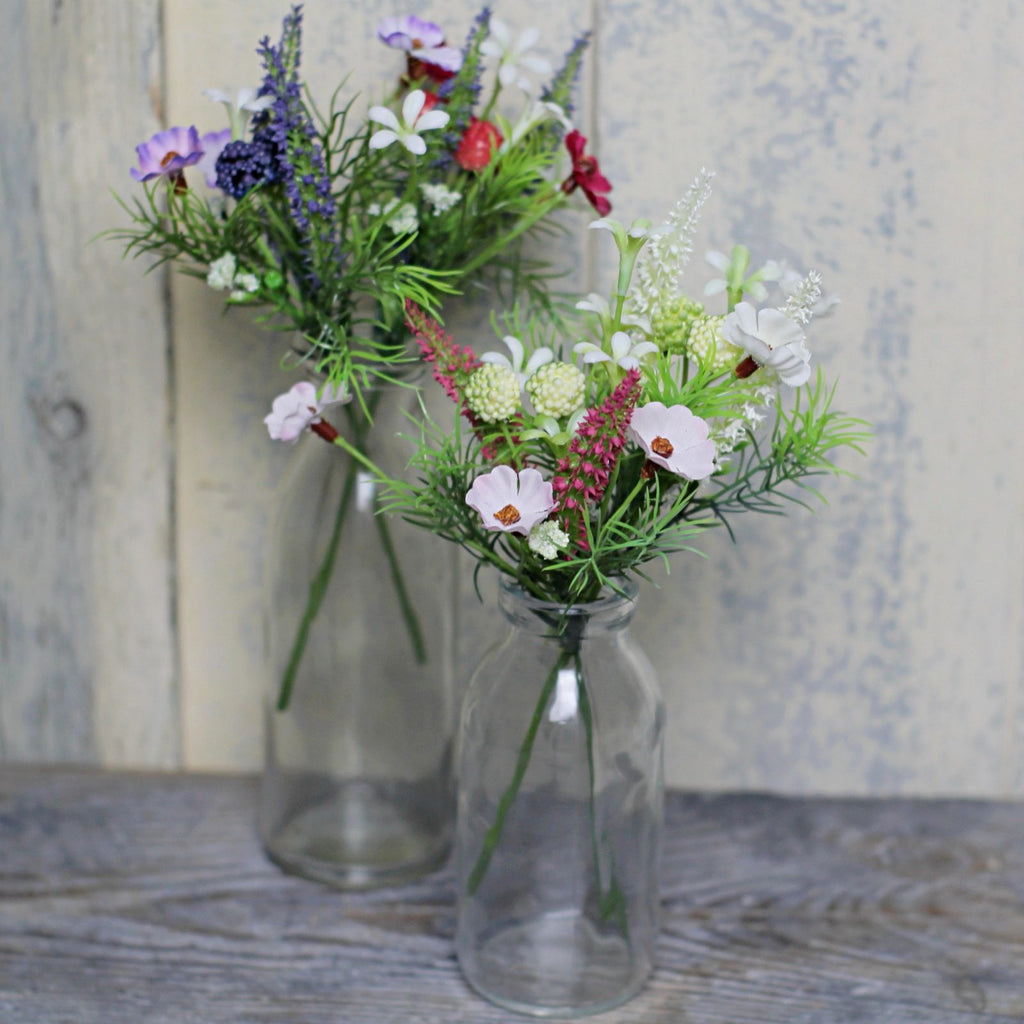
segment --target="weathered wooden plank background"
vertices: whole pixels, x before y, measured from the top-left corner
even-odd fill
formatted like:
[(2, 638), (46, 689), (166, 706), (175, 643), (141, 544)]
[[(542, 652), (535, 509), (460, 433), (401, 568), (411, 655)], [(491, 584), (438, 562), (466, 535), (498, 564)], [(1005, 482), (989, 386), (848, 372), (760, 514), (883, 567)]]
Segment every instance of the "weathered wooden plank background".
[[(856, 482), (829, 481), (822, 515), (741, 522), (736, 547), (723, 534), (707, 541), (708, 560), (679, 560), (661, 592), (645, 592), (638, 631), (662, 676), (670, 706), (668, 777), (673, 784), (837, 792), (1024, 794), (1024, 419), (1016, 376), (1016, 300), (1024, 259), (1021, 56), (1024, 51), (1024, 4), (936, 0), (928, 14), (875, 0), (617, 3), (505, 0), (497, 12), (512, 25), (538, 24), (553, 57), (582, 29), (596, 33), (579, 112), (611, 179), (617, 215), (661, 217), (702, 165), (718, 171), (697, 250), (745, 241), (758, 259), (777, 257), (821, 269), (844, 304), (812, 333), (815, 355), (840, 382), (840, 403), (876, 422), (878, 434)], [(129, 192), (134, 145), (164, 123), (220, 127), (220, 109), (201, 90), (257, 83), (256, 40), (276, 33), (285, 7), (278, 0), (36, 3), (13, 0), (4, 47), (0, 159), (4, 204), (0, 416), (0, 746), (3, 756), (196, 767), (252, 767), (260, 753), (261, 553), (268, 508), (287, 453), (266, 442), (261, 422), (270, 398), (287, 384), (273, 342), (194, 282), (144, 277), (109, 245), (84, 243), (119, 217), (108, 188)], [(350, 70), (370, 103), (394, 71), (392, 56), (372, 41), (379, 4), (307, 2), (305, 70), (320, 96)], [(478, 5), (448, 0), (424, 8), (459, 41)], [(587, 238), (580, 287), (607, 287), (608, 250)], [(487, 616), (470, 607), (467, 651), (483, 642)], [(687, 280), (698, 292), (707, 276), (698, 259)]]

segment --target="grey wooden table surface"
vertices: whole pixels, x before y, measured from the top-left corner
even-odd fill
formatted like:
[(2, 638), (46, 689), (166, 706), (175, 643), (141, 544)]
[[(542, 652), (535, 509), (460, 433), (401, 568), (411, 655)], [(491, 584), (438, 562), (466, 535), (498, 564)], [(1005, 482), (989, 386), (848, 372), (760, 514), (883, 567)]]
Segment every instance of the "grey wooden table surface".
[[(520, 1020), (477, 999), (462, 983), (452, 951), (454, 885), (446, 870), (417, 885), (373, 893), (346, 894), (282, 874), (266, 861), (251, 829), (256, 787), (252, 778), (5, 767), (0, 770), (0, 1023), (5, 1024), (290, 1024), (490, 1024)], [(846, 1022), (946, 1024), (1024, 1020), (1024, 804), (971, 801), (792, 799), (755, 795), (668, 795), (663, 927), (657, 970), (647, 990), (629, 1005), (593, 1020), (645, 1024), (841, 1024)]]

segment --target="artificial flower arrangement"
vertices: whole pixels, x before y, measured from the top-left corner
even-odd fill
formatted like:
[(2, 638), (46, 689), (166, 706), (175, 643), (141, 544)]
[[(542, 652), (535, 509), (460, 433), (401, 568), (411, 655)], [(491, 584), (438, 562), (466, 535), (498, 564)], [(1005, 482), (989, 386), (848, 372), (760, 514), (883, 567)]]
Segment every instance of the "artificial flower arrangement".
[[(713, 313), (680, 287), (700, 211), (710, 193), (711, 176), (703, 171), (657, 231), (639, 219), (628, 226), (604, 216), (589, 226), (609, 233), (618, 250), (618, 276), (609, 298), (591, 293), (575, 305), (580, 318), (553, 324), (512, 311), (495, 321), (507, 351), (483, 354), (456, 342), (429, 313), (410, 302), (406, 320), (436, 380), (457, 406), (454, 428), (441, 427), (425, 415), (411, 431), (413, 451), (407, 476), (388, 480), (387, 510), (469, 552), (479, 569), (490, 565), (505, 578), (501, 598), (516, 597), (508, 639), (483, 657), (467, 688), (458, 747), (457, 950), (468, 981), (501, 1005), (541, 1012), (594, 1012), (629, 997), (650, 970), (657, 927), (657, 841), (661, 826), (661, 749), (664, 717), (657, 692), (638, 667), (645, 661), (592, 627), (619, 596), (630, 607), (647, 564), (693, 548), (697, 535), (743, 511), (781, 513), (787, 500), (807, 505), (819, 475), (843, 472), (832, 459), (843, 447), (861, 451), (868, 425), (833, 408), (834, 389), (813, 363), (805, 328), (832, 304), (814, 270), (802, 276), (774, 261), (754, 270), (747, 247), (708, 256), (721, 275), (705, 291), (726, 295), (726, 310)], [(304, 425), (345, 447), (331, 425), (316, 413)]]
[[(406, 57), (394, 94), (359, 119), (352, 100), (340, 103), (341, 84), (323, 111), (315, 105), (300, 76), (303, 13), (299, 4), (286, 14), (279, 43), (260, 42), (263, 79), (258, 89), (207, 93), (227, 109), (229, 125), (202, 134), (195, 126), (169, 128), (137, 147), (138, 165), (130, 174), (144, 186), (144, 197), (123, 205), (133, 225), (108, 234), (125, 242), (127, 253), (172, 263), (224, 295), (229, 306), (254, 307), (261, 323), (288, 338), (283, 359), (316, 376), (318, 385), (302, 383), (277, 400), (266, 423), (274, 439), (295, 441), (312, 413), (340, 400), (357, 399), (344, 411), (352, 434), (368, 439), (375, 409), (374, 381), (400, 379), (418, 357), (404, 322), (407, 302), (440, 316), (441, 302), (480, 278), (550, 307), (547, 265), (523, 255), (520, 245), (529, 234), (552, 229), (551, 216), (578, 189), (600, 214), (608, 211), (610, 186), (572, 123), (572, 93), (587, 43), (586, 34), (572, 43), (558, 71), (532, 52), (540, 34), (531, 28), (516, 35), (485, 7), (473, 22), (463, 47), (449, 45), (442, 27), (413, 15), (382, 18), (376, 31), (380, 43)], [(281, 686), (280, 709), (286, 706), (309, 628), (320, 604), (313, 588)], [(333, 546), (325, 554), (320, 577), (334, 564)], [(483, 90), (488, 61), (492, 84)]]
[[(172, 262), (225, 295), (228, 304), (258, 307), (266, 325), (304, 338), (298, 349), (308, 367), (329, 381), (334, 394), (358, 392), (376, 375), (386, 375), (410, 358), (403, 321), (408, 300), (437, 314), (442, 300), (481, 275), (513, 280), (513, 285), (545, 303), (545, 266), (522, 258), (519, 245), (527, 234), (549, 227), (549, 217), (578, 185), (600, 213), (608, 209), (607, 184), (571, 122), (571, 96), (588, 38), (578, 38), (544, 88), (535, 83), (533, 74), (549, 74), (549, 64), (530, 53), (540, 34), (530, 28), (516, 36), (485, 7), (474, 21), (463, 48), (449, 45), (442, 27), (414, 16), (384, 18), (377, 27), (380, 42), (405, 54), (405, 66), (391, 99), (358, 118), (351, 100), (340, 103), (341, 84), (323, 111), (315, 105), (300, 77), (302, 5), (287, 13), (279, 42), (261, 41), (262, 85), (230, 95), (213, 89), (206, 93), (228, 109), (228, 126), (201, 134), (196, 127), (172, 126), (137, 147), (138, 165), (130, 174), (145, 187), (144, 198), (123, 204), (133, 225), (109, 233), (126, 243), (126, 252)], [(489, 95), (482, 96), (487, 59), (497, 62)], [(507, 117), (503, 110), (510, 95), (519, 113)], [(204, 179), (207, 189), (196, 189), (193, 176)]]
[[(725, 292), (728, 310), (715, 314), (681, 290), (680, 277), (689, 258), (699, 212), (709, 195), (711, 176), (703, 171), (660, 229), (638, 219), (628, 227), (605, 216), (589, 226), (612, 234), (619, 253), (618, 278), (609, 299), (591, 293), (575, 305), (585, 322), (548, 327), (535, 320), (523, 323), (517, 310), (505, 317), (507, 352), (479, 356), (457, 344), (428, 313), (410, 304), (407, 321), (435, 378), (457, 404), (462, 417), (451, 434), (425, 422), (412, 463), (417, 482), (393, 480), (391, 510), (469, 551), (480, 565), (491, 565), (535, 597), (565, 606), (588, 601), (629, 573), (644, 575), (643, 565), (689, 548), (695, 535), (744, 511), (781, 512), (784, 500), (806, 503), (812, 477), (841, 471), (830, 458), (842, 446), (858, 449), (867, 436), (865, 423), (832, 409), (833, 392), (820, 368), (813, 370), (804, 330), (815, 314), (829, 310), (836, 299), (822, 295), (820, 274), (799, 275), (775, 260), (753, 271), (746, 246), (708, 256), (724, 276), (709, 283), (707, 293)], [(782, 304), (757, 307), (773, 283), (779, 288)], [(792, 392), (793, 402), (779, 401), (783, 392)]]

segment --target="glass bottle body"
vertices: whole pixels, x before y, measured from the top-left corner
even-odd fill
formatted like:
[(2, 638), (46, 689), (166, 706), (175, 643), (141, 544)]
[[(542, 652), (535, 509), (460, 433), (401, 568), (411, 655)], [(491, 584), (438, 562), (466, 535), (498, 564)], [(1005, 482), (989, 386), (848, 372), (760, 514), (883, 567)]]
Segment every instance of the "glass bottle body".
[(635, 588), (565, 611), (503, 583), (499, 603), (510, 628), (504, 640), (485, 654), (473, 676), (463, 702), (457, 764), (459, 798), (456, 846), (458, 915), (456, 943), (460, 966), (468, 982), (487, 999), (514, 1011), (541, 1016), (584, 1016), (622, 1004), (642, 987), (652, 968), (659, 918), (659, 860), (663, 821), (663, 706), (650, 663), (629, 636), (627, 627), (635, 607)]
[[(269, 683), (265, 715), (265, 759), (260, 798), (259, 833), (269, 856), (285, 870), (341, 887), (360, 888), (406, 881), (439, 866), (450, 850), (454, 813), (452, 757), (455, 716), (454, 668), (455, 560), (451, 546), (380, 512), (378, 487), (368, 472), (341, 448), (311, 433), (300, 441), (282, 482), (266, 560)], [(356, 403), (329, 408), (326, 418), (382, 469), (401, 471), (411, 449), (399, 434), (409, 427), (402, 411), (414, 408), (416, 392), (396, 385), (383, 385), (369, 395), (372, 424)]]

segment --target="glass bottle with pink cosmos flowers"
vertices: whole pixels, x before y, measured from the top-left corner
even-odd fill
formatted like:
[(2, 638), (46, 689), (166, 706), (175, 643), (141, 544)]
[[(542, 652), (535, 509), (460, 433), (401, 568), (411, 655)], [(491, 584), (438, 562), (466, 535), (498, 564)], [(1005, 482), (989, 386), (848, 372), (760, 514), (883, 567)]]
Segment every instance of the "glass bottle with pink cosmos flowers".
[(478, 358), (412, 305), (407, 320), (436, 379), (459, 408), (454, 431), (424, 419), (412, 465), (417, 481), (389, 480), (388, 507), (405, 520), (459, 546), (500, 574), (505, 638), (484, 655), (464, 697), (457, 758), (457, 952), (470, 985), (499, 1005), (543, 1016), (577, 1016), (606, 1010), (638, 992), (652, 968), (658, 919), (658, 849), (662, 826), (663, 707), (651, 666), (629, 635), (645, 565), (692, 549), (702, 532), (745, 510), (778, 512), (784, 501), (805, 502), (815, 476), (841, 472), (832, 458), (842, 447), (858, 450), (869, 434), (865, 423), (832, 409), (833, 390), (812, 363), (805, 330), (823, 303), (819, 274), (799, 275), (765, 303), (784, 275), (776, 262), (752, 271), (745, 246), (714, 262), (727, 276), (708, 290), (727, 293), (727, 309), (714, 314), (680, 288), (699, 213), (710, 192), (710, 175), (702, 173), (660, 227), (601, 218), (589, 226), (609, 232), (619, 252), (619, 274), (609, 300), (592, 293), (576, 303), (582, 319), (550, 327), (512, 312), (505, 317), (507, 353)]
[(225, 128), (172, 127), (139, 146), (134, 178), (145, 186), (143, 198), (124, 204), (133, 226), (110, 233), (126, 242), (129, 252), (171, 262), (223, 295), (229, 307), (251, 307), (284, 344), (284, 359), (302, 378), (275, 402), (266, 424), (273, 438), (297, 445), (275, 506), (266, 556), (270, 683), (259, 829), (268, 853), (285, 868), (341, 886), (366, 886), (410, 878), (443, 860), (452, 832), (453, 647), (453, 551), (377, 514), (379, 490), (368, 464), (398, 474), (412, 450), (397, 438), (408, 414), (418, 410), (416, 361), (404, 320), (407, 301), (440, 315), (471, 280), (503, 292), (513, 287), (546, 304), (546, 267), (521, 257), (519, 245), (577, 190), (604, 210), (609, 187), (573, 126), (571, 95), (588, 39), (575, 40), (557, 71), (534, 53), (539, 32), (514, 33), (484, 8), (460, 45), (452, 45), (442, 27), (415, 15), (384, 17), (376, 36), (403, 64), (392, 92), (360, 113), (354, 101), (315, 107), (300, 78), (303, 12), (297, 5), (286, 15), (280, 40), (260, 43), (264, 79), (258, 89), (208, 93), (229, 112)]

